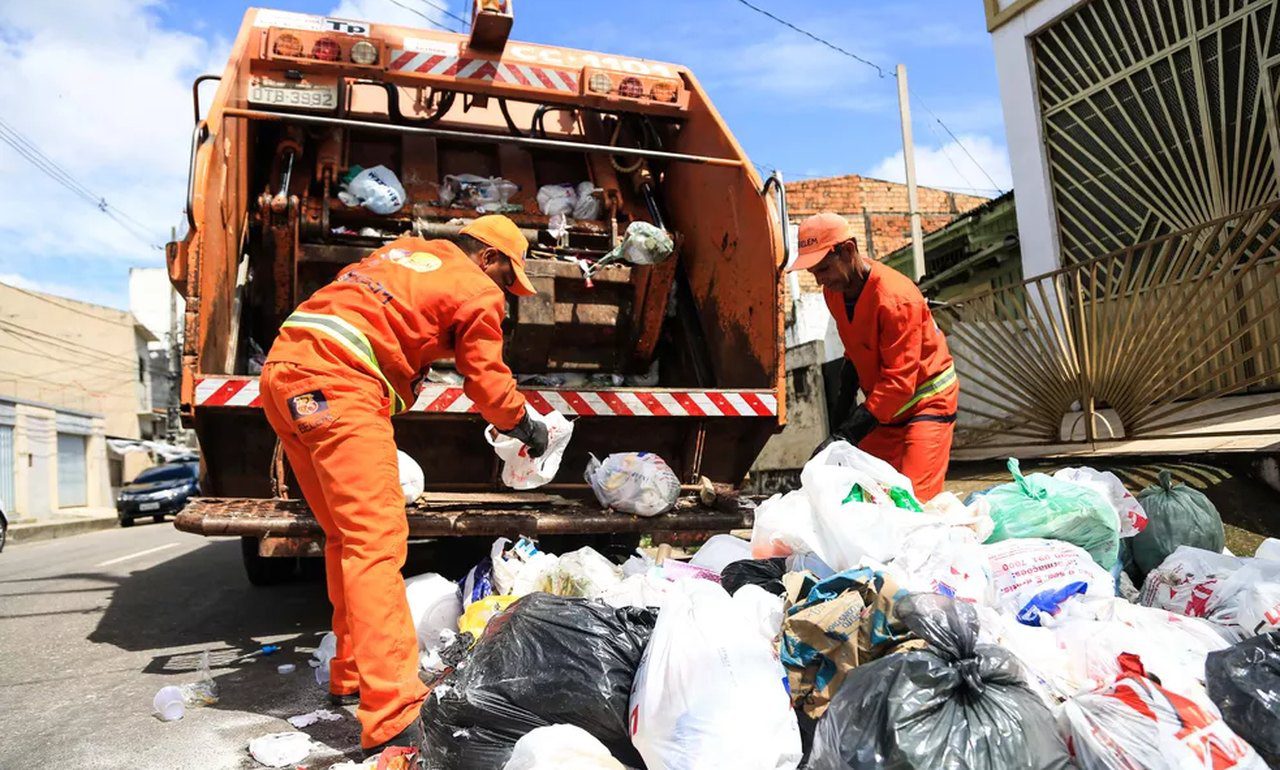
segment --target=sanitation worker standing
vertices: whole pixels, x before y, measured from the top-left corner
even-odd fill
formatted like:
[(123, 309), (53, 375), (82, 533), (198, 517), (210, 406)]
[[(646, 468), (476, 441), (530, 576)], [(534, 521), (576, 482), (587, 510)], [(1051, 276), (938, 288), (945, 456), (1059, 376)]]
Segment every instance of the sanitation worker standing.
[(326, 576), (338, 649), (330, 667), (330, 694), (336, 703), (358, 699), (362, 746), (372, 755), (393, 746), (414, 752), (424, 739), (419, 709), (428, 692), (418, 678), (418, 646), (400, 571), (406, 559), (408, 528), (390, 417), (411, 405), (432, 361), (452, 357), (465, 380), (464, 391), (495, 428), (524, 442), (533, 456), (542, 455), (548, 443), (545, 425), (527, 416), (524, 399), (502, 357), (502, 323), (505, 313), (504, 290), (520, 296), (536, 293), (524, 270), (527, 242), (513, 222), (500, 215), (483, 216), (464, 228), (456, 242), (403, 237), (378, 249), (301, 303), (283, 324), (261, 375), (262, 402), (267, 418), (279, 438), (305, 498), (325, 532)]
[(851, 224), (836, 213), (821, 213), (805, 219), (799, 226), (799, 255), (789, 270), (808, 270), (820, 286), (865, 400), (851, 407), (819, 449), (836, 440), (845, 440), (889, 463), (912, 481), (917, 497), (924, 502), (941, 492), (948, 466), (959, 393), (958, 380), (944, 336), (935, 323), (923, 295), (910, 279), (888, 266), (861, 257)]

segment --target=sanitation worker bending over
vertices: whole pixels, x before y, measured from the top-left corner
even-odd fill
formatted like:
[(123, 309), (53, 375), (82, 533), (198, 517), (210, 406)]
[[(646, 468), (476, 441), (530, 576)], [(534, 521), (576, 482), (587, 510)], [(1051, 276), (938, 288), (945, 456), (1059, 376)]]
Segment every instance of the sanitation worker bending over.
[(527, 242), (509, 218), (494, 215), (481, 217), (463, 229), (457, 242), (404, 237), (381, 247), (304, 301), (283, 324), (261, 374), (262, 403), (307, 501), (325, 532), (326, 577), (338, 647), (329, 672), (331, 700), (350, 703), (358, 694), (362, 746), (372, 755), (389, 746), (420, 747), (423, 736), (419, 713), (427, 692), (418, 677), (418, 646), (400, 571), (406, 558), (408, 529), (390, 417), (410, 406), (431, 362), (451, 356), (465, 379), (464, 391), (492, 425), (527, 444), (531, 456), (540, 456), (547, 447), (546, 427), (526, 416), (525, 401), (502, 357), (503, 289), (522, 296), (536, 293), (523, 269)]
[(944, 336), (935, 324), (924, 297), (911, 280), (886, 265), (861, 258), (851, 225), (835, 213), (821, 213), (808, 218), (799, 226), (799, 254), (790, 270), (808, 269), (820, 286), (866, 401), (854, 407), (819, 449), (836, 440), (845, 440), (888, 462), (912, 481), (917, 497), (924, 502), (942, 491), (949, 459), (959, 391), (958, 381)]

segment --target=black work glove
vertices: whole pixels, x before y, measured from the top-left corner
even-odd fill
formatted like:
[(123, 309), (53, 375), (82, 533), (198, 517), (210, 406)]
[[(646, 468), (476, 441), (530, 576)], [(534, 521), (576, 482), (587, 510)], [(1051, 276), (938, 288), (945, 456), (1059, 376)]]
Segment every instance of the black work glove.
[(845, 441), (855, 446), (878, 426), (879, 422), (864, 405), (859, 405), (850, 414), (814, 451), (811, 457), (815, 456), (831, 444), (837, 441)]
[(536, 458), (541, 456), (547, 451), (549, 438), (547, 427), (542, 421), (532, 419), (527, 412), (519, 423), (510, 430), (501, 432), (522, 442), (527, 447), (529, 456)]

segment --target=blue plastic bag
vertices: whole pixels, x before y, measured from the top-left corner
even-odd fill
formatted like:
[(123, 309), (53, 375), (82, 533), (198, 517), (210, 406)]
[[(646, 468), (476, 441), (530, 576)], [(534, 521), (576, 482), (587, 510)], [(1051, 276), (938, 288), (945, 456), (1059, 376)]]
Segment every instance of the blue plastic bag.
[(989, 489), (982, 497), (989, 503), (995, 527), (987, 542), (992, 543), (1012, 538), (1041, 538), (1062, 540), (1083, 548), (1103, 568), (1110, 569), (1117, 559), (1119, 544), (1119, 522), (1114, 508), (1096, 492), (1086, 487), (1038, 473), (1022, 475), (1017, 458), (1009, 458), (1008, 468), (1015, 481)]

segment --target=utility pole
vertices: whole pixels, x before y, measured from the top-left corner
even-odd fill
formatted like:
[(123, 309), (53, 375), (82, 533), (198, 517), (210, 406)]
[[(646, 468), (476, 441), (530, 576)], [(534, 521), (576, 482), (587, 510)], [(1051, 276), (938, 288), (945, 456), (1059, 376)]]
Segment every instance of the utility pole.
[(918, 282), (924, 275), (925, 269), (922, 229), (918, 201), (914, 149), (910, 111), (907, 75), (905, 65), (898, 64), (896, 70), (904, 153), (904, 158), (912, 241), (913, 259), (913, 277)]
[[(169, 316), (167, 376), (168, 380), (167, 427), (167, 442), (176, 444), (181, 431), (180, 410), (180, 362), (182, 345), (179, 339), (179, 331), (177, 291), (170, 283), (169, 288)], [(171, 241), (176, 241), (176, 228), (171, 228)]]

